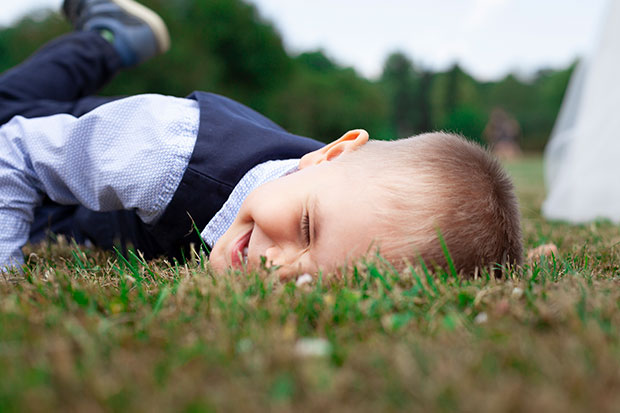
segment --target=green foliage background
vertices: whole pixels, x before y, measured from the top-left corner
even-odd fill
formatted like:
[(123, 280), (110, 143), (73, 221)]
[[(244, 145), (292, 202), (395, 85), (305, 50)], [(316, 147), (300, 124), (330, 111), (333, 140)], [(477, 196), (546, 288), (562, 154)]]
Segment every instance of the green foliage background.
[[(523, 134), (520, 145), (527, 150), (541, 150), (548, 138), (574, 65), (561, 71), (542, 70), (526, 82), (510, 74), (498, 82), (479, 82), (456, 65), (444, 72), (435, 72), (424, 69), (403, 53), (395, 52), (386, 58), (382, 76), (377, 80), (369, 80), (356, 73), (354, 69), (341, 67), (319, 50), (293, 56), (284, 49), (282, 38), (272, 23), (262, 18), (255, 7), (240, 0), (143, 0), (144, 4), (160, 13), (170, 28), (173, 48), (165, 55), (122, 73), (100, 93), (111, 95), (126, 95), (149, 92), (185, 96), (195, 90), (205, 90), (229, 96), (263, 113), (292, 132), (329, 142), (352, 128), (366, 128), (373, 138), (391, 139), (437, 129), (455, 131), (479, 142), (491, 109), (501, 106), (519, 121)], [(28, 17), (12, 27), (0, 28), (0, 72), (18, 64), (47, 41), (72, 29), (60, 15), (52, 12)]]

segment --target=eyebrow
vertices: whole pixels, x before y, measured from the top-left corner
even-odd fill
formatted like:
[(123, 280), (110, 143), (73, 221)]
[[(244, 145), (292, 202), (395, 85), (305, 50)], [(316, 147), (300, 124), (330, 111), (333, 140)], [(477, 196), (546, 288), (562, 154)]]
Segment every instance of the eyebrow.
[(311, 217), (312, 215), (312, 238), (315, 244), (318, 240), (318, 237), (320, 233), (320, 207), (318, 197), (314, 196), (311, 208), (312, 212)]

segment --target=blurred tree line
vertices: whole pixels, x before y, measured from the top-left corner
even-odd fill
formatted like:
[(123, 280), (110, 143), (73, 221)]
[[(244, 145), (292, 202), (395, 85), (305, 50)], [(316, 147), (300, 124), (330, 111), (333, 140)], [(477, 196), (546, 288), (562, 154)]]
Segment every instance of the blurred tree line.
[[(205, 90), (226, 95), (254, 108), (293, 132), (328, 142), (351, 128), (366, 128), (374, 138), (390, 139), (438, 129), (453, 131), (479, 141), (492, 108), (501, 107), (517, 119), (523, 132), (521, 143), (525, 150), (541, 150), (548, 138), (574, 65), (564, 70), (542, 70), (526, 82), (510, 74), (498, 82), (479, 82), (456, 65), (443, 72), (433, 72), (419, 66), (403, 53), (395, 52), (386, 59), (380, 79), (372, 81), (360, 76), (351, 68), (340, 67), (321, 51), (311, 51), (292, 57), (285, 51), (281, 37), (272, 24), (261, 17), (255, 7), (240, 0), (143, 0), (142, 2), (160, 13), (170, 28), (172, 47), (168, 53), (133, 69), (123, 72), (100, 93), (111, 95), (126, 95), (149, 92), (186, 96), (194, 90)], [(48, 40), (71, 29), (58, 13), (27, 17), (12, 27), (0, 28), (0, 72), (17, 64)]]

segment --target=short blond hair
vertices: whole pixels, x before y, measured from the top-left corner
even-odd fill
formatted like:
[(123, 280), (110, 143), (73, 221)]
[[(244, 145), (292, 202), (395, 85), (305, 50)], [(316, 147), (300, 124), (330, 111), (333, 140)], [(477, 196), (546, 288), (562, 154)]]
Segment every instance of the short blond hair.
[(385, 224), (386, 232), (378, 235), (380, 252), (400, 269), (406, 262), (417, 263), (422, 259), (429, 266), (449, 267), (439, 236), (443, 239), (457, 271), (463, 275), (470, 275), (484, 268), (493, 268), (493, 272), (498, 273), (498, 264), (520, 264), (523, 256), (519, 208), (512, 181), (499, 162), (484, 148), (457, 135), (441, 132), (434, 132), (394, 141), (371, 141), (341, 159), (345, 166), (355, 165), (366, 170), (371, 190), (377, 188), (379, 198), (376, 213)]

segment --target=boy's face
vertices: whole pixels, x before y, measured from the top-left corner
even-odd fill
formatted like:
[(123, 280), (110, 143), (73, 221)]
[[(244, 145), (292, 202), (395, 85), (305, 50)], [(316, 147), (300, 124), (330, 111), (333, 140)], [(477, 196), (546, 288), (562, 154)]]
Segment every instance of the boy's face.
[(209, 260), (216, 270), (223, 270), (228, 267), (242, 268), (245, 264), (250, 270), (261, 266), (261, 257), (265, 257), (267, 266), (277, 265), (279, 277), (286, 278), (305, 272), (314, 273), (320, 270), (329, 272), (366, 253), (376, 240), (376, 235), (382, 232), (373, 208), (377, 194), (367, 189), (363, 174), (355, 173), (336, 163), (329, 161), (364, 144), (368, 138), (366, 131), (351, 131), (331, 144), (302, 158), (299, 171), (260, 186), (246, 198), (236, 218), (228, 230), (215, 245)]

